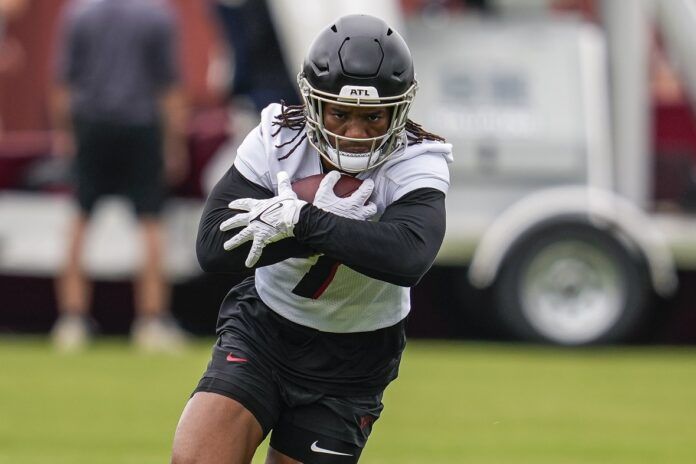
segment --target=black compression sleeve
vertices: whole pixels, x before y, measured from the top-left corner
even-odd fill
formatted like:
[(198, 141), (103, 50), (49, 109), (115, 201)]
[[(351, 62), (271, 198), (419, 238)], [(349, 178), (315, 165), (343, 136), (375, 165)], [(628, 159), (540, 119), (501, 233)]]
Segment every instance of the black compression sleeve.
[[(219, 230), (220, 224), (233, 215), (227, 205), (235, 199), (246, 198), (266, 199), (274, 196), (273, 192), (248, 180), (233, 166), (229, 170), (212, 190), (207, 200), (200, 220), (196, 245), (196, 253), (202, 269), (208, 272), (244, 272), (249, 270), (244, 263), (251, 247), (251, 242), (245, 243), (230, 251), (224, 251), (223, 243), (239, 232), (241, 228), (223, 232)], [(288, 238), (268, 245), (264, 248), (262, 256), (254, 268), (272, 264), (291, 257), (308, 257), (314, 252), (300, 244), (293, 238)]]
[(303, 207), (294, 233), (297, 241), (334, 259), (367, 276), (402, 286), (414, 286), (431, 266), (443, 240), (445, 229), (445, 194), (435, 189), (423, 188), (409, 193), (388, 207), (378, 222), (352, 220), (328, 213), (311, 205)]

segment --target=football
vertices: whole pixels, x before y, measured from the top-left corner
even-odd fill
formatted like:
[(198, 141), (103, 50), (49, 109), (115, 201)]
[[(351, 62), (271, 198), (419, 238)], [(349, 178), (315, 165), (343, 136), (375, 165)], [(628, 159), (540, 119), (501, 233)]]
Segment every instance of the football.
[[(299, 199), (312, 203), (317, 190), (322, 180), (326, 174), (317, 174), (296, 180), (292, 183), (292, 187)], [(342, 174), (340, 178), (334, 187), (334, 193), (340, 197), (345, 197), (349, 196), (358, 189), (362, 182), (362, 180), (356, 178), (348, 175)]]

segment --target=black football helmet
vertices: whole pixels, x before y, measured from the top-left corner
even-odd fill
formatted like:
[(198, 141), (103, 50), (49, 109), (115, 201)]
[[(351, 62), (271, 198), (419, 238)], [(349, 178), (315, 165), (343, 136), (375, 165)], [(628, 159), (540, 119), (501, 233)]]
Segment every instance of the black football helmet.
[[(320, 33), (310, 47), (298, 77), (298, 83), (306, 108), (306, 115), (308, 139), (324, 158), (342, 171), (354, 173), (370, 169), (382, 163), (405, 143), (404, 129), (406, 125), (409, 110), (417, 89), (411, 53), (402, 37), (382, 20), (368, 15), (349, 15), (340, 18)], [(327, 130), (323, 123), (323, 107), (325, 102), (361, 107), (386, 107), (391, 114), (390, 127), (384, 135), (366, 139), (354, 139), (338, 135)], [(346, 142), (356, 141), (360, 142), (371, 141), (371, 149), (364, 153), (353, 153), (341, 150), (341, 141)]]

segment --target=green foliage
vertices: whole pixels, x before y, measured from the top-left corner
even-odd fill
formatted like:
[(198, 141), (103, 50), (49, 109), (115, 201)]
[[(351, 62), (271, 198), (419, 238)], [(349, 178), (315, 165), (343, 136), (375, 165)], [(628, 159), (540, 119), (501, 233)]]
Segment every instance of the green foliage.
[[(534, 346), (411, 341), (404, 357), (400, 377), (386, 392), (384, 417), (377, 422), (361, 462), (376, 463), (578, 464), (583, 463), (627, 464), (667, 462), (671, 464), (696, 462), (696, 349), (652, 347), (599, 348), (576, 350)], [(178, 417), (190, 393), (206, 365), (212, 340), (204, 340), (181, 355), (144, 355), (131, 348), (125, 340), (104, 340), (80, 355), (61, 355), (53, 352), (46, 341), (33, 338), (0, 338), (0, 464), (168, 463), (171, 441)], [(262, 448), (253, 462), (262, 464), (264, 452)]]

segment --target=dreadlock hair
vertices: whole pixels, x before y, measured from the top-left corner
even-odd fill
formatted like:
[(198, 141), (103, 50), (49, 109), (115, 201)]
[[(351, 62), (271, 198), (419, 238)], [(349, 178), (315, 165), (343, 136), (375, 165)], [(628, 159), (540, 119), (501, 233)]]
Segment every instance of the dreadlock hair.
[(434, 134), (423, 129), (421, 125), (412, 121), (411, 119), (407, 119), (405, 127), (406, 135), (407, 133), (408, 144), (412, 145), (420, 143), (424, 140), (434, 141), (441, 142), (445, 142), (445, 138), (441, 136)]
[(296, 105), (286, 105), (284, 100), (281, 100), (281, 114), (277, 115), (271, 125), (279, 127), (271, 134), (274, 138), (280, 132), (282, 128), (287, 128), (298, 132), (292, 139), (282, 144), (276, 145), (277, 149), (295, 142), (299, 135), (303, 134), (292, 147), (289, 152), (282, 156), (279, 160), (287, 159), (294, 152), (307, 136), (307, 133), (302, 131), (306, 124), (305, 109), (304, 104)]
[[(272, 125), (277, 126), (277, 130), (272, 133), (271, 136), (276, 136), (282, 128), (287, 128), (298, 132), (291, 140), (275, 146), (279, 149), (296, 141), (295, 145), (291, 148), (289, 152), (282, 156), (279, 160), (285, 159), (293, 153), (307, 136), (305, 131), (298, 141), (297, 139), (306, 125), (305, 104), (295, 105), (287, 105), (281, 99), (281, 114), (276, 115)], [(405, 127), (408, 145), (414, 145), (422, 142), (425, 140), (441, 142), (445, 142), (444, 138), (440, 136), (424, 130), (420, 124), (416, 123), (408, 118)]]

